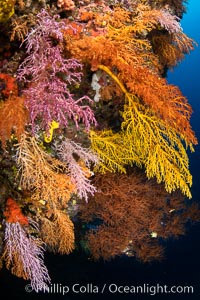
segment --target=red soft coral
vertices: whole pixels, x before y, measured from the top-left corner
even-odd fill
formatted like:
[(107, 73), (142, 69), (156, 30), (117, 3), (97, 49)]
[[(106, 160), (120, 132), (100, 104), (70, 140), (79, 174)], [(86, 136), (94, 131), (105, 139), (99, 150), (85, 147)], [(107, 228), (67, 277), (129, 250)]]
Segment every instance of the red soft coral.
[(6, 217), (6, 221), (9, 223), (15, 223), (17, 222), (21, 224), (22, 225), (28, 225), (28, 220), (26, 216), (24, 216), (18, 204), (14, 199), (10, 198), (8, 198), (6, 204), (6, 208), (4, 212), (4, 216)]

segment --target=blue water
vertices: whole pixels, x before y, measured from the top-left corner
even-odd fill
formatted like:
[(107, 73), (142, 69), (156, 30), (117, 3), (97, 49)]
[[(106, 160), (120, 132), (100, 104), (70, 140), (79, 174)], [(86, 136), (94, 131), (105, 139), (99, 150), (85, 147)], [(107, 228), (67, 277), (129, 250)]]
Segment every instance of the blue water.
[[(121, 257), (106, 263), (102, 262), (94, 263), (90, 261), (83, 255), (75, 253), (68, 256), (51, 255), (47, 254), (46, 261), (53, 283), (61, 284), (70, 286), (77, 283), (84, 285), (91, 283), (101, 288), (105, 284), (129, 285), (144, 284), (154, 285), (158, 284), (169, 285), (192, 285), (194, 288), (194, 294), (158, 294), (154, 296), (146, 295), (138, 295), (123, 293), (119, 293), (109, 294), (109, 299), (126, 299), (141, 300), (145, 299), (174, 300), (200, 300), (200, 225), (198, 224), (189, 230), (188, 234), (178, 240), (167, 242), (166, 259), (161, 263), (141, 264), (133, 258)], [(169, 82), (179, 86), (193, 108), (192, 125), (200, 142), (200, 51), (200, 47), (196, 47), (194, 51), (172, 71), (168, 72), (167, 78)], [(77, 294), (73, 293), (63, 295), (61, 293), (47, 294), (45, 295), (25, 292), (24, 289), (26, 282), (13, 276), (7, 270), (4, 273), (0, 273), (0, 282), (1, 290), (5, 292), (8, 298), (23, 299), (105, 299), (106, 294), (84, 293)], [(185, 33), (194, 39), (200, 46), (200, 28), (199, 24), (200, 10), (200, 0), (189, 0), (188, 12), (184, 17), (181, 23)], [(194, 154), (190, 155), (190, 168), (193, 175), (194, 182), (192, 191), (194, 200), (199, 200), (200, 192), (200, 148), (198, 145)]]
[[(190, 37), (198, 44), (195, 48), (190, 54), (186, 56), (185, 60), (178, 65), (173, 71), (169, 72), (167, 78), (169, 82), (179, 86), (184, 95), (186, 96), (193, 109), (191, 121), (192, 126), (195, 132), (200, 144), (200, 28), (199, 22), (200, 12), (200, 0), (189, 0), (188, 5), (187, 14), (185, 14), (181, 22), (182, 27), (184, 32)], [(193, 198), (200, 200), (200, 178), (199, 174), (200, 166), (200, 145), (195, 148), (195, 152), (190, 157), (190, 168), (193, 175), (193, 187), (192, 191), (193, 195)]]

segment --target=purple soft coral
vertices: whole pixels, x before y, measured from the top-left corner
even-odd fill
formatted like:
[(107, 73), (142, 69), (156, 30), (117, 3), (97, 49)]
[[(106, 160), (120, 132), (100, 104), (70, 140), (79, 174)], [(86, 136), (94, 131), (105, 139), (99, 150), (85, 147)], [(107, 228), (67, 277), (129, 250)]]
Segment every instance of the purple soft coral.
[[(84, 198), (87, 203), (89, 193), (93, 196), (97, 189), (91, 184), (88, 174), (91, 165), (96, 165), (99, 161), (97, 156), (92, 150), (87, 148), (83, 148), (80, 144), (74, 142), (66, 138), (61, 144), (56, 143), (55, 147), (59, 157), (63, 162), (67, 164), (72, 181), (76, 184), (77, 194), (80, 198)], [(85, 168), (79, 163), (82, 161)], [(76, 160), (75, 157), (79, 157), (79, 161)]]
[(19, 67), (17, 76), (19, 80), (28, 83), (28, 87), (23, 91), (26, 99), (26, 105), (30, 113), (31, 121), (33, 132), (36, 122), (40, 121), (41, 128), (48, 131), (50, 125), (53, 120), (59, 122), (60, 127), (67, 127), (69, 119), (73, 120), (77, 129), (80, 122), (84, 124), (87, 131), (92, 124), (96, 125), (96, 121), (92, 110), (88, 104), (93, 102), (89, 97), (85, 96), (75, 100), (68, 87), (69, 84), (76, 84), (80, 82), (82, 74), (80, 71), (82, 66), (76, 59), (65, 59), (63, 58), (60, 46), (64, 39), (63, 32), (68, 26), (62, 21), (57, 22), (56, 19), (58, 16), (51, 17), (44, 9), (38, 15), (37, 23), (34, 29), (28, 35), (25, 41), (27, 45), (27, 52), (28, 56)]
[(162, 27), (166, 29), (169, 33), (177, 33), (182, 32), (182, 28), (179, 22), (180, 20), (180, 18), (175, 15), (173, 15), (168, 11), (163, 9), (159, 11), (160, 13), (157, 17), (157, 19)]
[[(31, 288), (37, 292), (48, 290), (48, 283), (50, 283), (50, 279), (47, 268), (44, 264), (43, 259), (43, 248), (39, 239), (28, 234), (22, 226), (17, 222), (13, 223), (5, 222), (5, 241), (4, 256), (6, 259), (8, 265), (11, 265), (13, 270), (21, 268), (25, 274), (27, 278), (29, 278), (31, 282)], [(38, 228), (36, 223), (32, 221), (29, 221), (37, 232)], [(12, 264), (19, 264), (19, 266), (15, 265)]]

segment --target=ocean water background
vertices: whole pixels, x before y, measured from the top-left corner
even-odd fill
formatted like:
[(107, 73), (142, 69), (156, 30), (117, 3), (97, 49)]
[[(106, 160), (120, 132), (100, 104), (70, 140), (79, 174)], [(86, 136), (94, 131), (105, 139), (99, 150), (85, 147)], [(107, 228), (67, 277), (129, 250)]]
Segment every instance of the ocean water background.
[[(196, 300), (200, 300), (200, 225), (199, 223), (188, 229), (188, 234), (177, 240), (171, 240), (166, 243), (166, 259), (162, 262), (156, 262), (149, 264), (141, 264), (133, 258), (123, 257), (117, 258), (108, 262), (99, 261), (95, 263), (91, 261), (82, 253), (73, 253), (67, 256), (46, 254), (46, 262), (54, 287), (54, 292), (46, 293), (25, 292), (27, 282), (11, 275), (9, 271), (5, 270), (0, 273), (0, 280), (1, 294), (5, 294), (4, 298), (23, 299), (104, 299), (108, 297), (111, 299), (128, 299), (138, 300), (155, 299)], [(168, 81), (173, 84), (178, 85), (193, 107), (192, 125), (200, 142), (200, 38), (200, 28), (199, 24), (200, 8), (200, 4), (199, 0), (189, 0), (187, 12), (181, 22), (184, 32), (196, 41), (199, 45), (173, 71), (169, 71), (167, 77)], [(108, 287), (111, 283), (120, 286), (144, 285), (148, 286), (165, 285), (171, 286), (173, 285), (180, 286), (191, 285), (195, 289), (193, 294), (161, 294), (150, 295), (150, 293), (146, 294), (113, 293), (101, 294), (100, 290), (105, 283)], [(190, 168), (193, 175), (193, 185), (192, 192), (194, 200), (200, 201), (200, 145), (195, 148), (196, 152), (190, 155)], [(87, 293), (79, 293), (69, 292), (62, 296), (62, 286), (72, 286), (79, 283), (81, 287), (88, 285), (99, 288), (99, 293), (93, 293), (91, 288)]]
[[(194, 39), (197, 44), (194, 51), (187, 55), (184, 61), (179, 64), (173, 71), (169, 71), (167, 78), (169, 82), (179, 86), (182, 92), (187, 98), (193, 109), (193, 113), (191, 121), (192, 126), (195, 131), (200, 144), (200, 79), (200, 26), (199, 22), (200, 12), (200, 0), (188, 0), (187, 12), (181, 21), (181, 24), (184, 32), (190, 37)], [(191, 171), (193, 175), (193, 198), (200, 198), (200, 176), (198, 172), (200, 169), (200, 145), (195, 148), (195, 152), (190, 157), (190, 165)]]

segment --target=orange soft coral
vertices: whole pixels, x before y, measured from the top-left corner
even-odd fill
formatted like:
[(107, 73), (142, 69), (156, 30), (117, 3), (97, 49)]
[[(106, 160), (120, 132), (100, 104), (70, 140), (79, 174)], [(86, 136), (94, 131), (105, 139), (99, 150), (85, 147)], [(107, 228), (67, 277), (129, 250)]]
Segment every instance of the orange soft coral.
[(75, 7), (74, 1), (70, 0), (59, 0), (57, 1), (57, 5), (60, 9), (61, 8), (66, 11), (73, 10)]
[(25, 101), (23, 97), (15, 96), (13, 93), (7, 100), (2, 102), (0, 106), (0, 139), (3, 147), (7, 146), (6, 145), (7, 139), (8, 141), (11, 137), (13, 132), (16, 137), (17, 137), (18, 141), (20, 141), (21, 134), (24, 132), (25, 126), (28, 122), (29, 117), (28, 112), (25, 107), (24, 102)]

